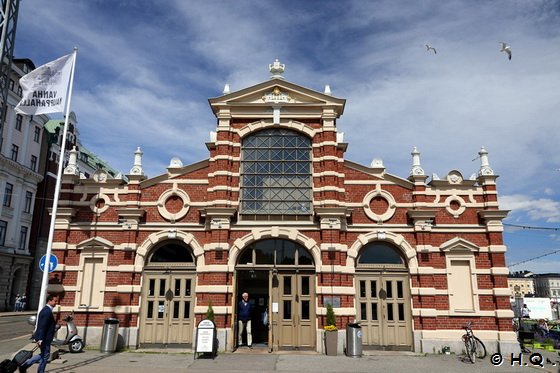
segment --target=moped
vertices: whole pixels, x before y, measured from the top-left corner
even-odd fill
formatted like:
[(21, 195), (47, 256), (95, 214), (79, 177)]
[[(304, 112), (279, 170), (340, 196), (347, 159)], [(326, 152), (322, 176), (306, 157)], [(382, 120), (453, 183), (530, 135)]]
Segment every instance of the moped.
[[(52, 346), (59, 346), (68, 345), (68, 348), (71, 353), (77, 353), (82, 351), (85, 345), (82, 339), (78, 334), (77, 328), (73, 321), (73, 313), (69, 314), (62, 320), (66, 322), (66, 335), (64, 339), (59, 339), (55, 338), (52, 342)], [(32, 316), (28, 318), (28, 323), (34, 327), (36, 323), (36, 316)], [(57, 333), (61, 326), (57, 324), (55, 331)]]

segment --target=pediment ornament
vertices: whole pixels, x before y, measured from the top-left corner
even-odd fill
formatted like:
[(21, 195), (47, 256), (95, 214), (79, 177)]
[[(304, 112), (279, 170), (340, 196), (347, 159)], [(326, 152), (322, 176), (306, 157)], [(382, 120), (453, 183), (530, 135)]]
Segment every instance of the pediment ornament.
[(267, 93), (262, 96), (262, 100), (265, 102), (280, 103), (289, 103), (296, 102), (292, 99), (288, 93), (286, 93), (282, 92), (278, 86), (275, 86), (271, 92)]

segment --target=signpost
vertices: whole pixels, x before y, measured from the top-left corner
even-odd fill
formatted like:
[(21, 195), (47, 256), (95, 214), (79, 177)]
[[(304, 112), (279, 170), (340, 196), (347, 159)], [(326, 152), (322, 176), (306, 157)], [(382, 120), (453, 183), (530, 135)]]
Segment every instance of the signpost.
[(196, 335), (196, 341), (194, 359), (197, 359), (197, 354), (202, 353), (211, 355), (214, 359), (217, 353), (216, 336), (216, 329), (214, 323), (210, 320), (205, 319), (201, 321), (198, 325)]
[[(50, 273), (54, 271), (58, 264), (58, 260), (56, 256), (53, 254), (51, 254), (50, 257), (48, 269), (48, 273)], [(39, 266), (40, 270), (44, 272), (46, 263), (47, 256), (43, 255), (40, 260), (39, 262)]]

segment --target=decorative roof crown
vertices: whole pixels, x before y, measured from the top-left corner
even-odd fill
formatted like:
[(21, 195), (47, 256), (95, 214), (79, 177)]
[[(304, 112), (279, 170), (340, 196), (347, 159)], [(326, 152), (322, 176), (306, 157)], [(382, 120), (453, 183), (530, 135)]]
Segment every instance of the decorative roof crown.
[(271, 64), (269, 64), (269, 70), (271, 74), (272, 74), (271, 79), (284, 79), (284, 78), (281, 74), (284, 72), (285, 68), (285, 64), (281, 64), (278, 59), (274, 59), (276, 60)]

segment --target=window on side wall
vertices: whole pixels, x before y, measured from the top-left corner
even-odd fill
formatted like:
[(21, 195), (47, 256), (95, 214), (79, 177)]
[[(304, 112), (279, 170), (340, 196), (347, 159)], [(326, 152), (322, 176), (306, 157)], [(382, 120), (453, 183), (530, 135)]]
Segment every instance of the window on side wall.
[(17, 113), (16, 118), (15, 129), (19, 131), (23, 130), (22, 129), (23, 118), (22, 115), (18, 114)]
[(105, 284), (105, 256), (97, 256), (90, 254), (82, 254), (82, 270), (79, 276), (79, 281), (80, 291), (78, 299), (78, 307), (81, 308), (95, 309), (103, 307), (103, 303)]
[(449, 255), (447, 259), (447, 274), (449, 301), (449, 305), (451, 313), (471, 313), (478, 310), (478, 293), (476, 281), (476, 276), (473, 275), (474, 263), (474, 257), (467, 255), (461, 256)]
[(31, 213), (32, 204), (33, 200), (33, 193), (29, 191), (26, 191), (25, 198), (24, 212), (27, 213)]
[(20, 232), (20, 237), (18, 247), (20, 249), (26, 249), (27, 241), (28, 227), (24, 226), (22, 226)]
[(3, 206), (10, 207), (11, 205), (12, 196), (13, 192), (13, 184), (9, 183), (6, 183), (5, 188), (4, 196), (3, 201)]
[(7, 222), (5, 221), (0, 220), (0, 246), (4, 246), (5, 245), (5, 241), (7, 230)]

